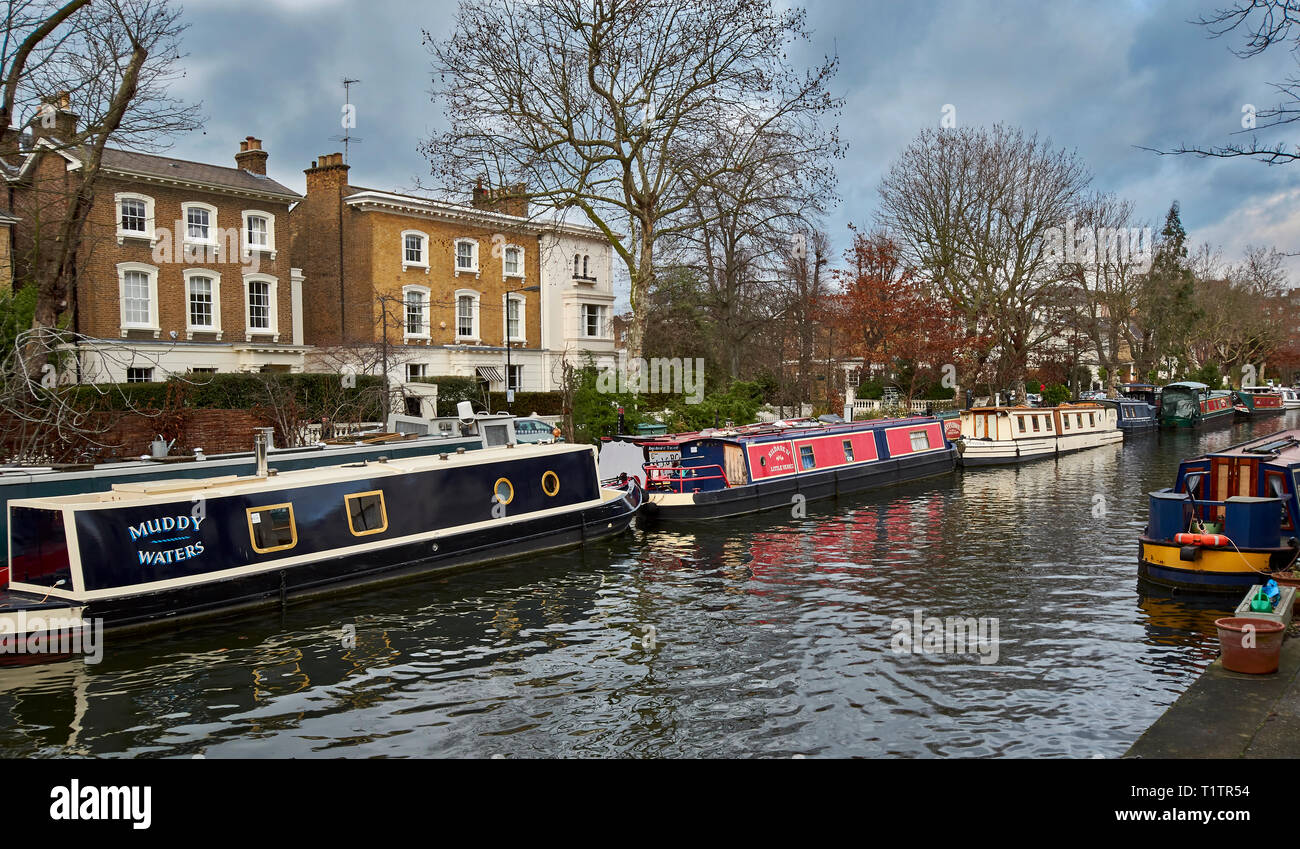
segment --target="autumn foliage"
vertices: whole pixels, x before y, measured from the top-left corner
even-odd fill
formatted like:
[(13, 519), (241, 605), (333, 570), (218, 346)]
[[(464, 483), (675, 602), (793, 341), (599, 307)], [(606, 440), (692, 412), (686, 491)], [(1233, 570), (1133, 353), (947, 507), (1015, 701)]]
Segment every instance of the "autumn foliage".
[(836, 330), (836, 338), (844, 340), (844, 356), (862, 358), (873, 371), (882, 372), (885, 378), (896, 383), (904, 396), (909, 399), (923, 387), (941, 382), (946, 364), (953, 364), (961, 343), (960, 325), (948, 304), (931, 293), (918, 273), (904, 265), (899, 245), (883, 231), (865, 234), (853, 228), (853, 245), (845, 254), (845, 268), (834, 272), (842, 290), (830, 298), (821, 318)]

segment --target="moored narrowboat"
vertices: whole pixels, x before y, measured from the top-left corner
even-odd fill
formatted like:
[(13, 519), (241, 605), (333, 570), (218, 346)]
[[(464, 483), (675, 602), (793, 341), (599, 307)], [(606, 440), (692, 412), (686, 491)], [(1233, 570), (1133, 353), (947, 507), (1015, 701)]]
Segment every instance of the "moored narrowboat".
[(648, 519), (702, 519), (743, 514), (790, 506), (800, 498), (811, 501), (951, 472), (955, 467), (955, 449), (945, 437), (942, 423), (933, 416), (839, 423), (794, 422), (667, 436), (632, 442), (610, 441), (601, 450), (602, 475), (634, 473), (628, 466), (639, 461), (645, 477), (646, 497), (642, 513)]
[(1093, 448), (1122, 441), (1124, 433), (1117, 427), (1117, 409), (1094, 401), (1046, 408), (1026, 407), (980, 407), (961, 412), (961, 437), (957, 444), (961, 464), (967, 466), (1015, 463)]
[(587, 445), (522, 445), (284, 472), (267, 468), (263, 452), (254, 476), (116, 484), (109, 492), (10, 501), (9, 508), (9, 563), (6, 588), (0, 591), (0, 614), (13, 634), (19, 618), (38, 622), (58, 616), (99, 621), (107, 628), (140, 627), (259, 606), (427, 572), (447, 571), (606, 537), (627, 529), (641, 504), (642, 492), (634, 480), (607, 487), (599, 482), (593, 449)]
[(1194, 428), (1229, 423), (1235, 418), (1234, 397), (1232, 391), (1211, 389), (1206, 384), (1192, 381), (1182, 381), (1167, 385), (1161, 390), (1160, 423), (1162, 427)]
[(1126, 397), (1116, 399), (1104, 398), (1094, 399), (1094, 403), (1100, 404), (1114, 409), (1116, 413), (1116, 422), (1121, 431), (1126, 434), (1131, 432), (1153, 430), (1158, 426), (1157, 410), (1148, 402)]
[(1270, 573), (1288, 569), (1300, 552), (1300, 505), (1296, 497), (1296, 474), (1300, 472), (1300, 430), (1285, 430), (1182, 461), (1173, 487), (1149, 493), (1149, 523), (1139, 539), (1139, 576), (1159, 586), (1210, 593), (1239, 593)]
[(1285, 412), (1285, 398), (1281, 392), (1268, 387), (1244, 386), (1234, 393), (1238, 403), (1235, 408), (1239, 416), (1250, 418), (1256, 418), (1271, 415), (1278, 415)]
[[(433, 427), (415, 433), (391, 416), (388, 431), (356, 432), (307, 446), (276, 448), (266, 445), (270, 463), (281, 472), (386, 459), (427, 456), (515, 443), (514, 416), (473, 413), (463, 401), (459, 416), (432, 420)], [(140, 458), (136, 460), (50, 466), (0, 465), (0, 540), (6, 537), (7, 505), (10, 500), (109, 491), (115, 484), (170, 480), (181, 478), (205, 479), (256, 474), (256, 451), (207, 454), (198, 449), (191, 455)], [(260, 428), (267, 437), (274, 428)], [(250, 446), (255, 434), (249, 433)]]
[(1290, 387), (1283, 387), (1279, 390), (1283, 396), (1285, 410), (1300, 409), (1300, 392)]

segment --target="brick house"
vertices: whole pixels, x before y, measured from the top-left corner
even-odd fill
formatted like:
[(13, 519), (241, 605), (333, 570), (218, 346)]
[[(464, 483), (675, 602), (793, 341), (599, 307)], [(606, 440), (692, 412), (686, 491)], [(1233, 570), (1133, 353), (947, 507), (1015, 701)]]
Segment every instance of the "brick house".
[(477, 187), (467, 205), (351, 185), (341, 153), (323, 155), (306, 170), (306, 196), (290, 213), (291, 250), (306, 279), (304, 329), (306, 342), (323, 350), (373, 347), (386, 338), (391, 380), (440, 375), (481, 376), (496, 390), (548, 391), (559, 381), (558, 359), (585, 349), (613, 358), (608, 313), (612, 303), (611, 248), (595, 228), (548, 224), (528, 218), (527, 202)]
[[(232, 168), (106, 147), (77, 262), (76, 295), (71, 328), (80, 335), (78, 379), (85, 382), (158, 381), (173, 373), (278, 370), (302, 371), (305, 351), (300, 321), (302, 274), (291, 266), (287, 232), (290, 205), (302, 197), (266, 175), (267, 153), (256, 138), (242, 140)], [(40, 239), (59, 220), (74, 187), (81, 162), (77, 150), (56, 141), (76, 124), (64, 103), (54, 128), (36, 132), (17, 170), (6, 174), (9, 207), (19, 219), (15, 229), (16, 283), (21, 284)]]
[(14, 227), (19, 223), (17, 218), (4, 210), (0, 208), (0, 290), (8, 291), (12, 289), (14, 277), (13, 256)]

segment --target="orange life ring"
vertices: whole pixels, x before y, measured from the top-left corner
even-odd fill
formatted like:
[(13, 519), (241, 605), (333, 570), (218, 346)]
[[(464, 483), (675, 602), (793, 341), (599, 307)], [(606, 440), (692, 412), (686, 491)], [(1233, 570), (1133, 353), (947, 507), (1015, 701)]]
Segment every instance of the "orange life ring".
[(1231, 544), (1230, 540), (1226, 535), (1216, 534), (1180, 533), (1175, 535), (1175, 542), (1184, 545), (1219, 546), (1227, 546)]

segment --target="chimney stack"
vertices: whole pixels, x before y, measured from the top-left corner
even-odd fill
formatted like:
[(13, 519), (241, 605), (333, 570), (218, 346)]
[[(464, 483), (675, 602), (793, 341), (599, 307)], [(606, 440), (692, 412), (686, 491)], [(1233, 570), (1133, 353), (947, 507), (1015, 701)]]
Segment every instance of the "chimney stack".
[(528, 217), (529, 203), (523, 183), (497, 189), (484, 188), (481, 179), (476, 182), (472, 195), (472, 205), (476, 208), (524, 218)]
[(78, 116), (70, 110), (70, 94), (66, 91), (60, 91), (51, 96), (42, 97), (42, 104), (30, 124), (33, 140), (48, 137), (63, 141), (70, 140), (75, 135)]
[(269, 154), (262, 149), (262, 141), (250, 135), (240, 142), (240, 151), (235, 155), (236, 167), (251, 173), (262, 175), (266, 175), (266, 162)]
[(343, 155), (340, 151), (335, 153), (322, 155), (318, 159), (313, 161), (310, 168), (305, 169), (307, 189), (307, 194), (311, 195), (322, 190), (341, 195), (347, 185), (349, 166), (343, 163)]

